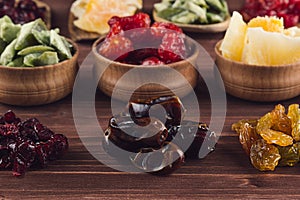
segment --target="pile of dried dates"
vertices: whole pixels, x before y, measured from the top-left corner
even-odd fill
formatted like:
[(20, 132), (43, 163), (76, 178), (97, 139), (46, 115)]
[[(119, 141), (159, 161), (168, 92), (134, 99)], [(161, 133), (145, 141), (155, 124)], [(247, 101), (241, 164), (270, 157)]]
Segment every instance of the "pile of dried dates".
[(39, 120), (35, 118), (30, 118), (23, 121), (15, 115), (13, 111), (8, 111), (2, 116), (0, 116), (0, 169), (13, 169), (13, 175), (18, 177), (23, 176), (28, 169), (32, 167), (37, 168), (42, 168), (46, 166), (48, 162), (60, 158), (65, 153), (68, 148), (68, 140), (63, 134), (56, 134), (39, 122)]
[[(164, 97), (155, 98), (144, 101), (130, 101), (127, 107), (128, 111), (123, 112), (118, 115), (111, 118), (109, 122), (108, 127), (104, 134), (104, 138), (103, 145), (104, 149), (108, 154), (117, 159), (123, 159), (141, 171), (159, 175), (166, 175), (171, 173), (178, 168), (184, 163), (185, 157), (190, 158), (199, 158), (200, 148), (202, 153), (206, 155), (215, 149), (216, 139), (216, 134), (208, 129), (207, 124), (182, 120), (185, 110), (179, 98), (175, 96), (162, 96)], [(163, 108), (166, 112), (162, 115), (154, 111)]]
[[(134, 15), (126, 17), (121, 17), (113, 16), (108, 22), (110, 30), (105, 39), (100, 46), (98, 50), (99, 54), (116, 61), (129, 64), (142, 65), (156, 65), (167, 64), (179, 61), (185, 59), (187, 54), (187, 51), (185, 43), (185, 36), (182, 32), (182, 29), (175, 25), (176, 24), (161, 22), (154, 22), (151, 26), (151, 21), (149, 15), (145, 13), (138, 13)], [(151, 44), (151, 48), (143, 47), (143, 44)]]
[(298, 104), (292, 104), (288, 107), (288, 111), (286, 114), (284, 106), (278, 104), (273, 110), (257, 120), (242, 120), (232, 125), (232, 129), (238, 133), (240, 142), (247, 155), (249, 154), (252, 165), (259, 170), (264, 171), (275, 170), (276, 166), (293, 166), (299, 162), (300, 156), (300, 112)]

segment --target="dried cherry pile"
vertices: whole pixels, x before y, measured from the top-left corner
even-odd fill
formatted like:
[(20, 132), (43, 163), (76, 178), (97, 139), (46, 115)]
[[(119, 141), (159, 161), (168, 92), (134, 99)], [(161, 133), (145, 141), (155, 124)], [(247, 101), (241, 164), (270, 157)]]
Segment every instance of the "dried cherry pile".
[[(98, 50), (100, 54), (110, 59), (124, 63), (140, 65), (152, 65), (167, 64), (183, 60), (186, 56), (185, 36), (180, 28), (171, 23), (159, 22), (154, 22), (151, 26), (151, 21), (149, 15), (144, 13), (138, 13), (134, 15), (126, 17), (121, 17), (113, 16), (108, 22), (110, 30), (105, 39)], [(142, 44), (151, 44), (152, 48), (141, 48)]]
[(23, 24), (34, 20), (40, 18), (45, 20), (45, 16), (46, 8), (43, 7), (39, 8), (36, 3), (32, 0), (20, 0), (16, 2), (15, 0), (0, 0), (0, 17), (4, 17), (2, 16), (7, 15), (14, 21), (12, 22), (19, 24)]
[(253, 18), (257, 16), (275, 16), (282, 17), (284, 20), (284, 24), (286, 28), (294, 26), (300, 21), (300, 0), (250, 0), (246, 0), (244, 6), (241, 11), (245, 21), (248, 21)]
[(21, 121), (12, 111), (7, 111), (4, 115), (0, 117), (0, 169), (13, 169), (13, 175), (19, 177), (24, 175), (27, 169), (31, 167), (43, 168), (47, 165), (48, 161), (56, 160), (65, 153), (68, 148), (68, 140), (64, 135), (60, 134), (56, 134), (48, 128), (39, 122), (39, 120), (35, 118), (26, 119), (25, 121)]
[(246, 153), (250, 158), (252, 165), (260, 171), (271, 171), (275, 170), (276, 166), (295, 166), (300, 160), (300, 110), (298, 104), (291, 104), (286, 114), (284, 106), (278, 104), (272, 111), (266, 114), (259, 119), (255, 120), (242, 120), (232, 125), (232, 129), (236, 131), (239, 135), (239, 139), (242, 146)]
[[(141, 171), (159, 175), (166, 175), (171, 173), (180, 167), (184, 163), (185, 157), (190, 158), (203, 158), (209, 153), (214, 150), (216, 142), (216, 134), (209, 130), (208, 126), (204, 123), (182, 120), (185, 110), (178, 97), (174, 96), (165, 96), (140, 102), (138, 101), (133, 101), (128, 104), (128, 112), (123, 112), (117, 116), (112, 117), (109, 122), (108, 127), (104, 134), (103, 146), (105, 151), (110, 155), (117, 158), (118, 161), (131, 164)], [(161, 115), (157, 109), (163, 107), (166, 113)], [(151, 120), (149, 112), (152, 113)], [(184, 148), (187, 151), (183, 152)]]

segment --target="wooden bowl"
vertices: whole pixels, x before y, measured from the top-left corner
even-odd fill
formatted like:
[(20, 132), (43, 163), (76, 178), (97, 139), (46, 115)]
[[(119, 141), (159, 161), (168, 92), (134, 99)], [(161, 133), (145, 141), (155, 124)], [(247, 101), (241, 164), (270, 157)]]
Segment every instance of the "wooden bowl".
[[(126, 64), (110, 60), (101, 55), (97, 51), (97, 46), (101, 43), (102, 39), (100, 38), (93, 43), (92, 51), (95, 57), (95, 74), (103, 74), (100, 78), (98, 85), (99, 89), (109, 96), (112, 96), (113, 90), (116, 99), (123, 100), (127, 100), (128, 95), (134, 91), (130, 99), (146, 99), (175, 94), (180, 97), (182, 97), (190, 93), (196, 85), (198, 77), (198, 73), (195, 67), (196, 65), (196, 61), (200, 51), (196, 41), (192, 40), (187, 40), (187, 44), (191, 49), (189, 56), (184, 60), (166, 65), (156, 66), (150, 66)], [(161, 80), (164, 84), (157, 84), (157, 80), (151, 83), (144, 84), (138, 87), (139, 83), (148, 78), (146, 76), (158, 77), (159, 83)], [(122, 76), (131, 71), (131, 69), (137, 73), (129, 79), (125, 79)], [(174, 78), (174, 74), (172, 75), (174, 71), (179, 74), (182, 78)]]
[(72, 58), (64, 61), (57, 64), (44, 66), (34, 67), (14, 67), (0, 66), (0, 102), (5, 104), (25, 106), (38, 105), (47, 104), (61, 99), (71, 93), (75, 79), (78, 69), (77, 59), (79, 53), (78, 46), (72, 41), (68, 40), (73, 45), (75, 52)]
[(251, 65), (233, 61), (225, 58), (222, 56), (220, 50), (219, 50), (222, 40), (217, 43), (215, 47), (216, 59), (216, 64), (219, 70), (223, 80), (225, 86), (226, 92), (234, 96), (244, 99), (254, 101), (267, 102), (284, 100), (292, 98), (300, 95), (300, 62), (296, 63), (287, 65), (275, 66), (267, 66)]
[[(210, 33), (224, 32), (228, 28), (230, 20), (230, 16), (228, 16), (225, 21), (219, 23), (211, 24), (183, 24), (171, 22), (171, 23), (174, 23), (175, 24), (183, 30), (187, 32), (192, 32), (207, 33), (212, 32)], [(169, 21), (158, 16), (156, 11), (154, 9), (152, 13), (152, 14), (155, 21), (160, 22), (169, 22), (171, 21)]]

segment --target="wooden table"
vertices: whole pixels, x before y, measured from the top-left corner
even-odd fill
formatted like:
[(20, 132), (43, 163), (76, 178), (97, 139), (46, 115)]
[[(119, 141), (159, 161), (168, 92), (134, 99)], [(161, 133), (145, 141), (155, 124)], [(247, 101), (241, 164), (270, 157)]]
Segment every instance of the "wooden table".
[[(0, 104), (0, 113), (12, 109), (20, 118), (37, 117), (45, 125), (57, 132), (66, 134), (69, 139), (70, 147), (69, 152), (60, 160), (50, 163), (46, 169), (29, 171), (23, 179), (14, 178), (9, 171), (0, 171), (0, 199), (30, 199), (34, 198), (61, 199), (149, 199), (236, 199), (270, 198), (275, 199), (281, 198), (300, 199), (299, 180), (299, 166), (293, 167), (278, 167), (275, 172), (260, 172), (252, 167), (248, 158), (244, 153), (239, 143), (237, 135), (231, 131), (231, 123), (244, 118), (256, 118), (271, 110), (277, 103), (281, 103), (286, 106), (292, 103), (300, 103), (300, 97), (283, 102), (261, 103), (246, 101), (227, 95), (227, 115), (221, 137), (214, 152), (202, 160), (189, 160), (178, 170), (173, 174), (167, 177), (161, 177), (144, 174), (134, 174), (116, 171), (102, 164), (90, 155), (81, 142), (75, 129), (72, 112), (72, 98), (71, 95), (55, 103), (43, 106), (21, 107)], [(53, 10), (53, 26), (59, 26), (63, 33), (67, 34), (66, 24), (68, 8), (72, 1), (52, 1), (48, 1)], [(98, 91), (96, 95), (97, 112), (101, 126), (105, 126), (110, 116), (110, 98)], [(217, 41), (222, 38), (224, 33), (214, 34), (195, 34), (187, 34), (196, 40), (215, 58), (213, 48)], [(208, 92), (197, 86), (196, 91), (199, 95), (199, 104), (202, 108), (201, 113), (210, 113)], [(91, 49), (91, 41), (79, 43), (80, 51), (79, 62), (80, 64)], [(238, 7), (242, 4), (232, 0), (228, 1), (231, 9)], [(153, 1), (146, 0), (145, 5), (145, 10), (150, 12)], [(207, 116), (204, 120), (208, 120)]]

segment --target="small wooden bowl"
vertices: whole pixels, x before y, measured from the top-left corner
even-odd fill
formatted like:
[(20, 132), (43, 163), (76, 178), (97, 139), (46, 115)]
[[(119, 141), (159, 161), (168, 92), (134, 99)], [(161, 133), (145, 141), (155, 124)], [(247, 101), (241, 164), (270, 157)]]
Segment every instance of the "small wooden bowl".
[(71, 93), (75, 79), (78, 69), (77, 59), (79, 52), (77, 44), (69, 40), (68, 41), (72, 44), (74, 48), (75, 52), (72, 58), (64, 61), (57, 64), (44, 66), (34, 67), (14, 67), (0, 66), (0, 102), (6, 104), (24, 106), (39, 105), (51, 103), (61, 99)]
[[(132, 100), (137, 99), (146, 99), (175, 94), (180, 97), (185, 96), (191, 92), (196, 85), (198, 77), (198, 73), (195, 67), (200, 50), (195, 40), (188, 40), (187, 43), (191, 50), (187, 59), (177, 62), (160, 66), (150, 66), (126, 64), (110, 60), (101, 55), (97, 52), (98, 46), (102, 40), (101, 38), (94, 42), (92, 49), (96, 61), (95, 66), (95, 74), (102, 74), (97, 87), (110, 97), (114, 90), (114, 97), (120, 100), (127, 100), (128, 95), (134, 91), (131, 97)], [(144, 84), (137, 88), (138, 83), (139, 83), (148, 77), (146, 76), (156, 77), (160, 77), (159, 80), (168, 85), (168, 87), (163, 86), (166, 84), (157, 84), (157, 82)], [(124, 79), (120, 80), (122, 76), (131, 71), (129, 70), (137, 70), (137, 75), (130, 78), (130, 80)], [(177, 79), (172, 75), (173, 69), (180, 73), (181, 78)]]
[(215, 47), (216, 59), (216, 64), (219, 70), (223, 80), (225, 86), (226, 92), (234, 96), (244, 99), (254, 101), (267, 102), (284, 100), (292, 98), (300, 95), (300, 63), (296, 63), (287, 65), (275, 66), (267, 66), (251, 65), (233, 61), (225, 58), (222, 56), (220, 50), (219, 50), (222, 40), (217, 43)]
[[(177, 25), (178, 27), (182, 28), (182, 30), (189, 32), (209, 33), (225, 32), (224, 31), (228, 28), (230, 20), (230, 16), (228, 16), (225, 21), (219, 23), (209, 24), (183, 24), (171, 22)], [(160, 22), (169, 22), (171, 21), (169, 21), (158, 16), (156, 11), (154, 9), (152, 13), (152, 14), (155, 21)]]

